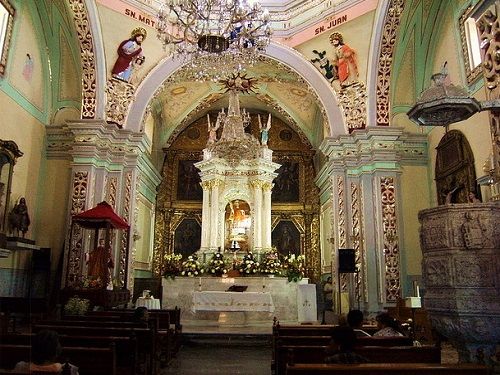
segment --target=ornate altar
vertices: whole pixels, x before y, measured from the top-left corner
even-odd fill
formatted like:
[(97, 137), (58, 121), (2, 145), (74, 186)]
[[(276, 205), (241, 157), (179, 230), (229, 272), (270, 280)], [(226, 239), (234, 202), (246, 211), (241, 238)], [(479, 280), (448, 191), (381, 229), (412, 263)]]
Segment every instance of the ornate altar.
[[(111, 307), (126, 304), (130, 299), (130, 292), (127, 288), (128, 260), (127, 252), (125, 262), (116, 261), (120, 252), (116, 250), (122, 241), (115, 241), (114, 230), (121, 230), (126, 231), (126, 249), (129, 249), (130, 233), (130, 227), (128, 223), (116, 214), (108, 203), (102, 201), (96, 207), (73, 216), (71, 225), (69, 247), (67, 256), (65, 286), (63, 293), (63, 301), (75, 295), (90, 300), (92, 305), (98, 305), (106, 307)], [(82, 230), (86, 233), (82, 236), (73, 235)], [(123, 285), (117, 285), (116, 280), (124, 280)], [(114, 278), (119, 275), (125, 276), (123, 277)], [(82, 238), (76, 241), (75, 238)]]

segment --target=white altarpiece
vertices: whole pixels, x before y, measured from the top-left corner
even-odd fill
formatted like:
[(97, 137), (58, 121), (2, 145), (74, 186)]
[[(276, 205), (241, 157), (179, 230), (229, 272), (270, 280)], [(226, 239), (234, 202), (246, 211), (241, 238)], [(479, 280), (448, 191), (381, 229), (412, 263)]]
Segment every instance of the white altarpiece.
[(238, 248), (259, 252), (271, 249), (271, 196), (273, 180), (277, 175), (275, 171), (281, 166), (272, 161), (272, 152), (266, 144), (262, 145), (256, 138), (244, 131), (245, 126), (249, 123), (250, 117), (244, 110), (240, 111), (238, 91), (231, 89), (227, 114), (222, 109), (217, 118), (217, 122), (212, 126), (208, 117), (209, 130), (217, 129), (223, 125), (221, 138), (217, 140), (212, 137), (203, 152), (203, 160), (195, 164), (200, 171), (201, 183), (203, 190), (202, 221), (202, 233), (200, 253), (205, 257), (219, 249), (227, 249), (233, 244), (233, 249)]

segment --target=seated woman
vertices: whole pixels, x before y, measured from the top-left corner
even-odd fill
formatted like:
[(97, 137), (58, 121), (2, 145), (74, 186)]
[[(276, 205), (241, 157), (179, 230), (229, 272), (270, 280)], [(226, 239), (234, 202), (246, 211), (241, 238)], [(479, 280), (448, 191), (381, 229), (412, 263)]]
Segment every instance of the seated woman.
[(332, 342), (327, 350), (328, 355), (325, 359), (326, 363), (348, 364), (365, 363), (370, 361), (368, 359), (354, 352), (354, 348), (357, 338), (353, 328), (346, 326), (337, 326), (332, 329)]
[(404, 336), (401, 328), (398, 321), (387, 313), (382, 313), (377, 315), (376, 319), (379, 330), (372, 335), (374, 336)]
[[(22, 361), (17, 363), (15, 367), (12, 371), (13, 373), (20, 372), (30, 372), (34, 371), (38, 372), (57, 373), (61, 373), (63, 369), (63, 365), (55, 360), (61, 353), (61, 346), (59, 340), (58, 335), (55, 331), (47, 330), (42, 330), (36, 334), (32, 341), (31, 356), (31, 361), (29, 362)], [(78, 375), (78, 368), (70, 364), (70, 375)]]

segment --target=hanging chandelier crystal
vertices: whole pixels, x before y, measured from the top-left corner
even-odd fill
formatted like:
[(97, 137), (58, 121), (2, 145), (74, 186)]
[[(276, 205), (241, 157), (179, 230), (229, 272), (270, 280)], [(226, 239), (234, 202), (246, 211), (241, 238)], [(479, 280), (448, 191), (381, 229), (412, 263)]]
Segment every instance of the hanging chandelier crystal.
[(257, 61), (260, 55), (269, 44), (271, 33), (269, 12), (261, 7), (257, 0), (165, 0), (158, 11), (157, 30), (157, 36), (166, 48), (170, 46), (174, 57), (179, 57), (189, 63), (194, 78), (201, 80), (210, 79), (216, 81), (243, 70)]

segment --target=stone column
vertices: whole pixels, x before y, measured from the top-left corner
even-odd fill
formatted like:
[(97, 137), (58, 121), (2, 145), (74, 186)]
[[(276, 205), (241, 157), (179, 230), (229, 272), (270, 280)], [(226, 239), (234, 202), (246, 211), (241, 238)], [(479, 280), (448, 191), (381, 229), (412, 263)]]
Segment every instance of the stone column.
[(262, 248), (262, 241), (263, 233), (262, 229), (263, 225), (263, 220), (262, 199), (263, 201), (262, 192), (262, 181), (255, 180), (251, 182), (254, 192), (254, 217), (252, 218), (253, 222), (253, 240), (254, 248), (258, 253)]
[(262, 186), (263, 194), (263, 202), (262, 207), (263, 205), (262, 220), (262, 247), (264, 250), (272, 248), (271, 247), (272, 242), (271, 237), (271, 195), (273, 183), (269, 182), (265, 182)]
[(221, 182), (220, 180), (215, 180), (211, 181), (212, 187), (210, 197), (211, 195), (210, 204), (211, 202), (210, 209), (210, 219), (211, 223), (210, 230), (210, 237), (209, 246), (210, 250), (217, 250), (218, 245), (219, 229), (218, 222), (219, 224), (219, 216), (218, 218), (219, 210), (219, 186)]
[(206, 251), (210, 245), (211, 220), (210, 202), (211, 198), (211, 191), (210, 187), (211, 185), (209, 181), (203, 181), (201, 185), (203, 189), (202, 219), (202, 224), (201, 247), (201, 251)]

